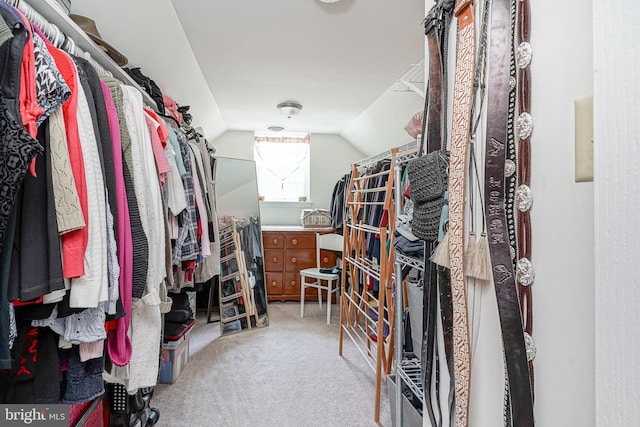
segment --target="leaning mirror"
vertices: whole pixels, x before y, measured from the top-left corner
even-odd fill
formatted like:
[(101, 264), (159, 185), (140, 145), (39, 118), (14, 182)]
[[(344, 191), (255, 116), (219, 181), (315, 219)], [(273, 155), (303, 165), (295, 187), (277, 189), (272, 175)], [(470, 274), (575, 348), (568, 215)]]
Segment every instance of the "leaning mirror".
[(268, 325), (267, 302), (264, 278), (263, 249), (260, 218), (256, 169), (254, 161), (240, 159), (217, 157), (216, 164), (216, 202), (219, 221), (221, 268), (218, 284), (221, 332), (223, 334), (238, 332)]

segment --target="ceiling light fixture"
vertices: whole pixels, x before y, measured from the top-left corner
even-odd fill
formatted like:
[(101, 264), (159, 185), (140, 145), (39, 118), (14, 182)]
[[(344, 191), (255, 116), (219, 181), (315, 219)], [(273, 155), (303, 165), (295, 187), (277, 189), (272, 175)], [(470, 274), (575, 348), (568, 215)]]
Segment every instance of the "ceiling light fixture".
[(285, 128), (284, 126), (276, 125), (271, 125), (267, 127), (267, 131), (268, 130), (272, 132), (280, 132), (284, 130), (285, 130)]
[(319, 0), (320, 2), (325, 3), (336, 3), (341, 0)]
[(277, 106), (278, 111), (289, 118), (291, 118), (298, 115), (303, 106), (299, 103), (294, 101), (287, 101), (279, 104)]

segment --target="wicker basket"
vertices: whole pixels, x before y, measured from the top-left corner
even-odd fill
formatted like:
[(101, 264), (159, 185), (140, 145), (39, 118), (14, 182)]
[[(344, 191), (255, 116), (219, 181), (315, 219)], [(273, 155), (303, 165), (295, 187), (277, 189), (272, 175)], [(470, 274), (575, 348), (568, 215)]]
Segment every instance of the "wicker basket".
[(307, 228), (326, 227), (331, 227), (331, 216), (329, 211), (325, 209), (303, 209), (301, 212), (300, 220), (303, 227)]

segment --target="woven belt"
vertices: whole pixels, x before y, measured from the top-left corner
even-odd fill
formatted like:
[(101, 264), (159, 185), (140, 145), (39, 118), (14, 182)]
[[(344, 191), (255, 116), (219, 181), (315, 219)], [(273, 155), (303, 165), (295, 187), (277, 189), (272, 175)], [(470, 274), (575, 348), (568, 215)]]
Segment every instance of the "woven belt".
[(509, 89), (510, 85), (509, 64), (511, 41), (510, 14), (510, 0), (494, 0), (492, 4), (491, 17), (490, 50), (488, 86), (488, 108), (485, 163), (485, 201), (487, 221), (489, 229), (489, 247), (503, 342), (509, 385), (511, 410), (514, 425), (520, 427), (534, 426), (532, 395), (522, 324), (522, 320), (508, 235), (505, 206), (505, 174)]
[(464, 253), (465, 243), (465, 198), (467, 157), (471, 123), (471, 104), (473, 89), (475, 58), (475, 28), (473, 20), (473, 0), (457, 0), (454, 13), (458, 21), (452, 132), (450, 151), (449, 180), (449, 249), (451, 284), (451, 293), (453, 312), (453, 335), (456, 427), (467, 426), (468, 422), (471, 368), (470, 355), (469, 330)]

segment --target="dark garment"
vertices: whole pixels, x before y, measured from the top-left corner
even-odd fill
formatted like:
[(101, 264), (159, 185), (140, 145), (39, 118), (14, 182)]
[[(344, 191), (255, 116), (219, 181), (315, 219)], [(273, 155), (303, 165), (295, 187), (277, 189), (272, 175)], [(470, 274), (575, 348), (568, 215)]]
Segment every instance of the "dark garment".
[(240, 242), (245, 259), (245, 265), (249, 274), (255, 278), (254, 297), (257, 310), (259, 315), (265, 314), (267, 305), (264, 281), (264, 273), (260, 232), (260, 223), (258, 218), (251, 217), (244, 221), (240, 221), (236, 223), (236, 229), (239, 236)]
[(134, 256), (133, 260), (132, 279), (132, 298), (140, 298), (144, 295), (144, 291), (146, 286), (146, 279), (148, 268), (148, 258), (149, 250), (147, 238), (141, 223), (133, 179), (128, 166), (123, 163), (123, 174), (129, 209), (131, 220), (131, 230)]
[(117, 237), (118, 231), (117, 227), (118, 221), (116, 195), (115, 173), (114, 168), (113, 149), (108, 115), (100, 81), (99, 76), (87, 60), (80, 58), (73, 58), (79, 68), (82, 68), (86, 82), (82, 85), (88, 100), (99, 150), (102, 154), (101, 160), (103, 168), (103, 174), (110, 210), (114, 219), (114, 232)]
[(4, 240), (7, 223), (12, 210), (16, 194), (26, 173), (32, 158), (37, 154), (42, 152), (42, 148), (38, 142), (29, 135), (22, 124), (19, 109), (19, 89), (21, 65), (23, 51), (27, 38), (26, 30), (19, 20), (7, 9), (8, 5), (4, 4), (0, 8), (0, 13), (10, 27), (14, 29), (14, 38), (0, 46), (0, 79), (2, 85), (0, 89), (0, 213), (0, 250)]
[(165, 110), (163, 94), (160, 89), (154, 81), (142, 73), (140, 67), (123, 69), (147, 92), (156, 103), (157, 109), (161, 114), (165, 115)]
[(82, 362), (80, 361), (79, 346), (74, 345), (68, 353), (68, 368), (66, 376), (66, 386), (62, 403), (69, 404), (77, 404), (86, 402), (104, 394), (104, 382), (102, 378), (102, 373), (104, 369), (104, 357), (95, 358)]
[(4, 245), (0, 251), (0, 369), (9, 369), (11, 365), (11, 359), (9, 347), (10, 315), (9, 310), (10, 310), (8, 298), (7, 299), (8, 290), (11, 255), (17, 218), (15, 208), (12, 212), (7, 225), (7, 231), (5, 238), (6, 245)]
[(42, 151), (42, 146), (29, 135), (22, 124), (19, 107), (19, 96), (21, 65), (24, 47), (29, 37), (24, 24), (17, 16), (14, 10), (7, 3), (0, 2), (0, 15), (12, 32), (14, 36), (0, 46), (0, 209), (0, 290), (1, 294), (0, 299), (0, 368), (5, 368), (10, 364), (9, 341), (9, 309), (7, 297), (8, 289), (10, 259), (13, 245), (13, 233), (16, 221), (15, 202), (17, 194), (32, 158)]
[(30, 327), (30, 321), (18, 320), (18, 335), (11, 353), (12, 357), (12, 364), (9, 370), (0, 371), (0, 402), (10, 404), (53, 404), (59, 402), (60, 394), (61, 374), (57, 348), (58, 336), (47, 328)]
[[(9, 283), (9, 268), (11, 264), (11, 249), (13, 245), (13, 233), (16, 221), (16, 213), (14, 207), (16, 194), (26, 171), (26, 167), (30, 159), (38, 151), (28, 152), (23, 152), (29, 145), (22, 145), (22, 138), (28, 141), (32, 139), (25, 131), (20, 121), (20, 110), (18, 104), (18, 96), (20, 85), (20, 69), (24, 46), (27, 40), (26, 30), (22, 22), (8, 4), (0, 2), (0, 15), (8, 28), (12, 30), (11, 38), (0, 46), (0, 108), (0, 177), (0, 369), (8, 369), (11, 365), (11, 356), (9, 350), (9, 303), (7, 299), (7, 294)], [(16, 166), (22, 170), (22, 176), (15, 175), (14, 170)], [(8, 128), (4, 123), (11, 123), (12, 129)], [(5, 178), (11, 179), (5, 182)]]
[(29, 37), (25, 24), (17, 14), (16, 10), (5, 2), (0, 2), (0, 14), (9, 28), (11, 28), (14, 36), (7, 42), (0, 46), (0, 96), (10, 112), (11, 118), (18, 123), (22, 124), (19, 106), (19, 97), (21, 69), (24, 48)]
[(66, 292), (62, 300), (57, 303), (58, 312), (57, 317), (62, 318), (67, 317), (73, 314), (80, 313), (88, 308), (70, 308), (70, 292)]
[[(380, 204), (373, 204), (368, 206), (365, 223), (375, 227), (380, 227), (384, 211), (384, 206)], [(379, 253), (379, 247), (377, 252), (375, 245), (380, 245), (379, 236), (369, 232), (366, 237), (367, 245), (367, 253), (370, 258)], [(389, 177), (389, 173), (385, 173), (369, 180), (368, 184), (368, 188), (381, 188), (385, 187)], [(367, 202), (380, 203), (384, 201), (386, 196), (386, 191), (384, 189), (369, 193)], [(380, 173), (389, 171), (391, 165), (389, 161), (382, 161), (377, 164), (374, 173)]]
[[(101, 169), (101, 173), (105, 187), (108, 189), (106, 176), (103, 144), (101, 141), (101, 136), (98, 127), (98, 122), (94, 98), (93, 95), (86, 71), (80, 59), (76, 57), (72, 57), (78, 70), (78, 74), (82, 89), (86, 98), (92, 121), (92, 127), (96, 141), (97, 149), (100, 161)], [(113, 180), (113, 187), (112, 191), (115, 192), (115, 177)], [(113, 158), (111, 158), (111, 163), (113, 166)], [(110, 145), (110, 140), (108, 142)]]
[(41, 320), (48, 319), (51, 315), (56, 304), (44, 304), (38, 303), (36, 304), (28, 304), (20, 305), (15, 307), (15, 312), (16, 318), (30, 321), (35, 320)]
[(408, 239), (401, 234), (397, 231), (394, 231), (395, 238), (394, 245), (397, 250), (402, 253), (413, 258), (420, 259), (424, 258), (424, 241), (420, 240), (412, 241)]
[(18, 298), (22, 301), (27, 301), (36, 299), (52, 291), (64, 289), (60, 243), (57, 227), (53, 191), (49, 148), (49, 126), (45, 124), (39, 128), (38, 139), (45, 148), (45, 155), (36, 157), (36, 177), (26, 173), (16, 206), (18, 218), (13, 247), (8, 298), (12, 300)]
[[(94, 132), (102, 168), (102, 172), (107, 198), (108, 206), (113, 218), (113, 228), (114, 236), (118, 236), (118, 214), (117, 210), (115, 168), (114, 163), (113, 150), (109, 120), (101, 84), (98, 75), (88, 61), (82, 58), (74, 57), (74, 61), (78, 68), (82, 87), (88, 102)], [(116, 304), (116, 314), (108, 316), (109, 320), (113, 320), (124, 316), (124, 309), (121, 298), (119, 297)], [(107, 267), (111, 268), (110, 263)]]
[(348, 188), (350, 181), (351, 174), (349, 173), (344, 176), (335, 184), (330, 203), (331, 227), (335, 229), (338, 233), (342, 234), (343, 230), (345, 214), (346, 198), (348, 194)]

